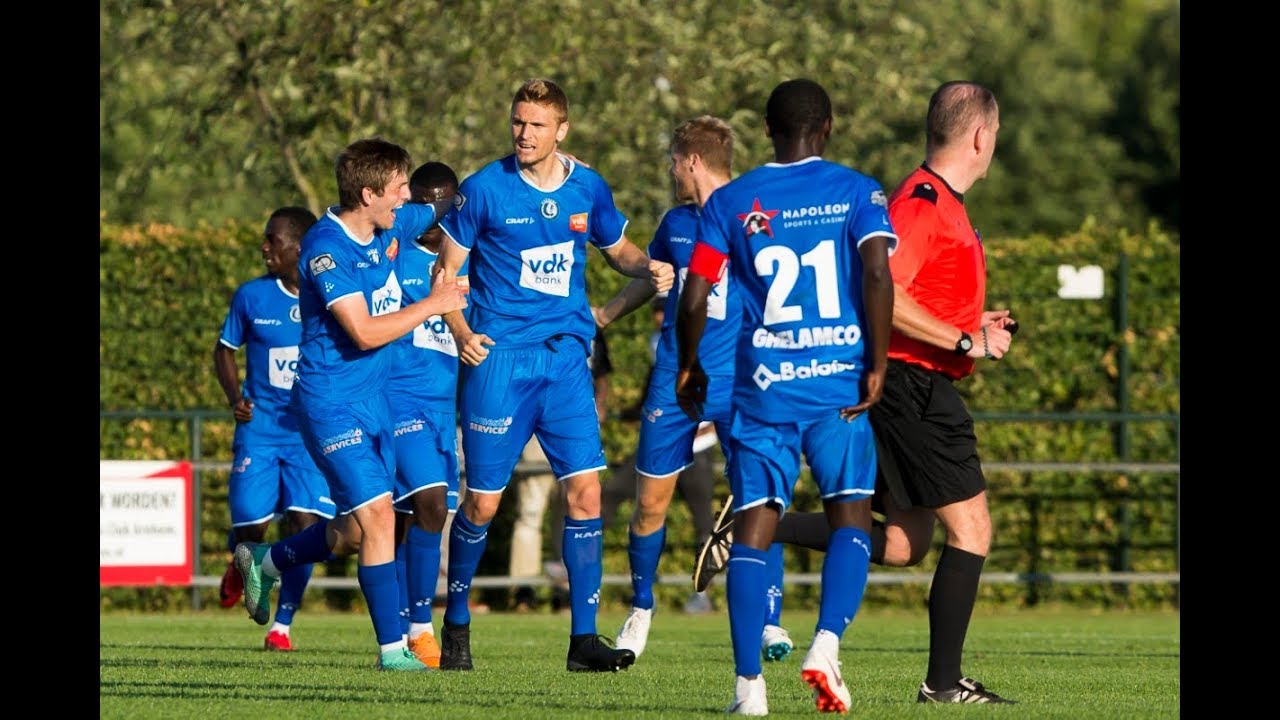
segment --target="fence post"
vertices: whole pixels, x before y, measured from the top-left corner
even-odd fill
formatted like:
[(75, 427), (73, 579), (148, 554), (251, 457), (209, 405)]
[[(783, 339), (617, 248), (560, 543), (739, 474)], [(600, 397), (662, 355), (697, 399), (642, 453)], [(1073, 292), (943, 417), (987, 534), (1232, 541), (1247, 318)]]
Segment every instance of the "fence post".
[[(1128, 307), (1129, 283), (1129, 266), (1127, 254), (1121, 252), (1118, 257), (1116, 303), (1115, 313), (1117, 338), (1119, 345), (1117, 355), (1117, 405), (1119, 416), (1116, 446), (1118, 458), (1123, 462), (1127, 462), (1131, 455), (1129, 427), (1130, 423), (1128, 386), (1130, 371), (1130, 351), (1128, 339), (1129, 328)], [(1131, 560), (1130, 552), (1131, 540), (1132, 510), (1130, 500), (1121, 496), (1117, 501), (1116, 517), (1118, 529), (1118, 537), (1111, 569), (1120, 572), (1129, 572)], [(1127, 599), (1130, 594), (1130, 588), (1126, 583), (1112, 586)]]
[[(202, 496), (203, 474), (199, 464), (202, 458), (202, 418), (198, 413), (190, 418), (190, 447), (192, 460), (195, 465), (193, 472), (192, 530), (193, 534), (193, 563), (196, 574), (202, 574)], [(191, 601), (193, 610), (198, 611), (202, 607), (200, 588), (193, 583), (191, 589)]]

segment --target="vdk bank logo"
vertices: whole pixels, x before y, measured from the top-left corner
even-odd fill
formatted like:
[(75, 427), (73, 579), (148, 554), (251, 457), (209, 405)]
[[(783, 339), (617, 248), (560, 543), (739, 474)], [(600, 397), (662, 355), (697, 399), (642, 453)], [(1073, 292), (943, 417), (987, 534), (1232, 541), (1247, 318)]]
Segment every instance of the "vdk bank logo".
[(570, 275), (574, 262), (574, 242), (572, 241), (522, 250), (521, 255), (522, 263), (521, 267), (520, 286), (551, 295), (568, 297), (570, 287)]

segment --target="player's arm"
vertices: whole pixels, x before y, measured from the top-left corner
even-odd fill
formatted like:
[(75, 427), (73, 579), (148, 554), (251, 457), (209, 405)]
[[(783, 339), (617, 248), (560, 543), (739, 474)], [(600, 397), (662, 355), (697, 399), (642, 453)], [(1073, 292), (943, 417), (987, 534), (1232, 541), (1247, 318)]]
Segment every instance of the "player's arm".
[(213, 362), (216, 376), (237, 422), (249, 422), (252, 418), (252, 401), (242, 396), (239, 379), (239, 373), (235, 357), (235, 349), (229, 347), (219, 339), (215, 344), (213, 350)]
[(653, 260), (624, 236), (616, 243), (601, 250), (609, 264), (619, 273), (635, 278), (647, 278), (655, 293), (670, 290), (674, 281), (674, 269), (669, 263)]
[(365, 299), (362, 294), (350, 294), (336, 300), (328, 308), (358, 348), (367, 350), (383, 346), (403, 336), (432, 316), (460, 310), (466, 307), (466, 288), (454, 278), (448, 281), (438, 274), (433, 280), (432, 290), (429, 296), (391, 313), (375, 316), (369, 314)]
[(592, 309), (598, 328), (603, 328), (620, 318), (624, 317), (646, 303), (657, 294), (650, 281), (650, 277), (638, 277), (633, 279), (602, 307)]
[(700, 421), (707, 390), (707, 378), (698, 360), (698, 348), (705, 329), (707, 314), (707, 302), (712, 286), (721, 278), (727, 267), (728, 257), (704, 242), (697, 242), (695, 246), (679, 301), (676, 324), (678, 370), (676, 381), (676, 396), (682, 409), (693, 421)]
[(895, 289), (888, 263), (888, 237), (882, 235), (868, 238), (862, 241), (858, 247), (863, 266), (862, 283), (865, 318), (864, 341), (869, 344), (866, 350), (867, 368), (863, 375), (863, 394), (858, 404), (841, 410), (841, 416), (850, 419), (865, 411), (880, 400), (888, 362), (887, 355), (890, 333), (893, 326), (895, 304)]
[[(492, 346), (496, 343), (488, 336), (482, 333), (475, 333), (470, 327), (460, 309), (441, 315), (444, 321), (453, 335), (462, 361), (471, 366), (477, 366), (486, 358), (489, 352), (486, 346)], [(458, 244), (446, 232), (433, 273), (433, 284), (438, 278), (448, 282), (457, 282), (457, 273), (467, 258), (469, 251)]]

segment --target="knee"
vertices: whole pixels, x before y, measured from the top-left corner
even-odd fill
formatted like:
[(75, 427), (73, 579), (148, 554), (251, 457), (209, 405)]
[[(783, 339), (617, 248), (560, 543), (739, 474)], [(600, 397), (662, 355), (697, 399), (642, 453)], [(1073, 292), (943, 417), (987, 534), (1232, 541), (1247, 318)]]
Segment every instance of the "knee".
[(889, 526), (885, 528), (883, 536), (884, 548), (882, 565), (889, 567), (907, 567), (914, 566), (920, 563), (928, 553), (930, 546), (930, 537), (920, 538), (914, 537), (900, 528)]
[(501, 497), (500, 493), (486, 494), (469, 492), (464, 501), (462, 509), (466, 516), (473, 524), (482, 525), (490, 523), (496, 514)]
[(657, 530), (664, 523), (670, 498), (665, 498), (649, 494), (641, 494), (636, 503), (633, 524), (639, 535), (648, 535)]
[(580, 518), (591, 518), (599, 515), (601, 506), (601, 489), (598, 480), (593, 476), (577, 476), (563, 481), (567, 514), (571, 517)]

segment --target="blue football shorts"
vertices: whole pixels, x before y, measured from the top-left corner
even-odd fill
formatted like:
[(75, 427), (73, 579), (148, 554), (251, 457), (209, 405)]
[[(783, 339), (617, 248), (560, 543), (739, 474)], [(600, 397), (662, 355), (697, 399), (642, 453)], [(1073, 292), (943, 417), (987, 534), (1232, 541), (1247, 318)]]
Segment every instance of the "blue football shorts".
[(848, 423), (834, 409), (821, 417), (795, 422), (767, 423), (738, 412), (733, 413), (729, 436), (732, 451), (729, 458), (729, 477), (735, 512), (761, 504), (775, 503), (783, 513), (791, 504), (794, 486), (798, 479), (802, 451), (823, 501), (869, 499), (874, 492), (877, 466), (875, 440), (867, 414), (863, 413)]
[(337, 508), (329, 496), (327, 481), (300, 440), (296, 443), (284, 445), (247, 440), (237, 443), (233, 449), (234, 461), (229, 478), (228, 501), (233, 527), (252, 526), (278, 517), (288, 510), (333, 518)]
[(396, 458), (389, 406), (385, 394), (379, 393), (371, 397), (346, 404), (326, 404), (309, 407), (298, 401), (296, 415), (304, 442), (316, 464), (328, 480), (330, 493), (339, 514), (347, 514), (381, 496), (393, 493)]
[(396, 462), (395, 492), (393, 497), (396, 511), (404, 513), (413, 513), (412, 495), (427, 488), (442, 486), (447, 487), (448, 510), (456, 510), (459, 484), (459, 469), (457, 451), (456, 414), (451, 406), (441, 409), (440, 401), (424, 401), (392, 394), (390, 400), (394, 422), (393, 430)]
[[(698, 424), (689, 418), (678, 405), (675, 394), (676, 371), (671, 370), (653, 369), (643, 407), (643, 415), (636, 454), (636, 470), (638, 474), (650, 477), (663, 477), (680, 472), (693, 463), (694, 455), (692, 447)], [(707, 397), (704, 405), (703, 420), (714, 422), (718, 436), (722, 438), (728, 437), (733, 383), (733, 375), (721, 376), (709, 376)], [(730, 451), (727, 444), (721, 443), (727, 456)]]
[(463, 450), (468, 492), (498, 493), (504, 490), (529, 438), (536, 434), (557, 480), (606, 468), (595, 403), (592, 380), (584, 343), (570, 335), (559, 335), (541, 343), (506, 349), (490, 348), (490, 355), (477, 367), (463, 365), (460, 398)]

